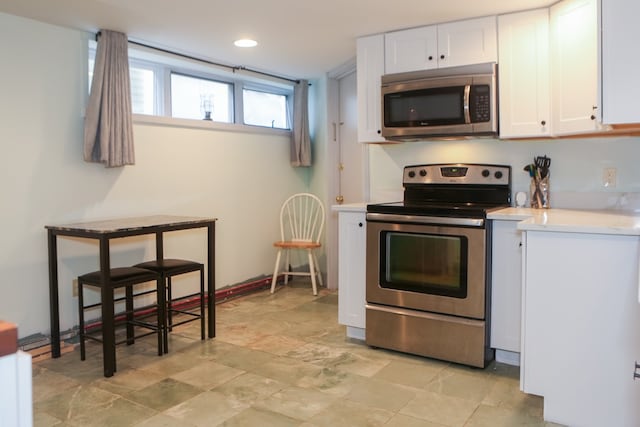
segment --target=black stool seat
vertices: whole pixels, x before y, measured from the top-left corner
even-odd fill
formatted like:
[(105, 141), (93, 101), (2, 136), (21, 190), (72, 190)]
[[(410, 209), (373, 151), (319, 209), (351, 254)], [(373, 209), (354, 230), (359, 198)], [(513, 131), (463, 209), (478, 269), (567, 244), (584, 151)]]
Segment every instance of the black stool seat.
[[(138, 267), (120, 267), (118, 268), (112, 268), (109, 275), (110, 285), (115, 288), (141, 283), (148, 281), (153, 281), (158, 279), (158, 272)], [(102, 286), (102, 279), (100, 270), (85, 274), (78, 277), (78, 280), (83, 282), (85, 284), (100, 287)]]
[[(167, 292), (166, 301), (167, 306), (166, 311), (167, 330), (171, 332), (173, 327), (200, 319), (201, 333), (201, 339), (205, 340), (205, 305), (204, 274), (204, 264), (194, 261), (182, 259), (173, 259), (169, 258), (144, 262), (135, 265), (134, 267), (146, 269), (154, 271), (160, 274), (162, 280), (166, 282), (166, 288)], [(172, 282), (171, 277), (197, 271), (200, 273), (200, 291), (196, 294), (185, 295), (177, 298), (173, 298), (172, 293)], [(199, 298), (199, 313), (197, 314), (187, 310), (176, 308), (176, 302), (180, 301), (184, 301), (197, 295)], [(181, 314), (187, 319), (176, 323), (173, 320), (173, 314)], [(168, 343), (165, 339), (165, 352), (168, 352)]]
[[(101, 338), (86, 333), (85, 326), (84, 311), (90, 309), (124, 300), (125, 306), (126, 340), (115, 343), (116, 345), (125, 342), (129, 345), (134, 343), (136, 339), (156, 332), (158, 339), (158, 355), (162, 355), (166, 346), (166, 310), (164, 286), (161, 274), (155, 271), (141, 268), (135, 267), (120, 267), (110, 269), (105, 282), (100, 271), (95, 271), (79, 276), (78, 283), (79, 333), (81, 360), (85, 360), (86, 355), (85, 348), (85, 340), (89, 339), (103, 343)], [(101, 300), (98, 304), (84, 305), (84, 293), (83, 289), (85, 285), (103, 289), (107, 288), (125, 288), (125, 297), (106, 301)], [(157, 293), (157, 302), (150, 306), (134, 308), (134, 298), (151, 293)], [(102, 328), (105, 337), (115, 336), (116, 316), (109, 318), (102, 318)], [(142, 291), (134, 294), (133, 286), (153, 281), (157, 285), (151, 290)], [(134, 329), (135, 325), (152, 331), (141, 335), (134, 335)], [(155, 311), (155, 323), (143, 321), (144, 317), (149, 317)], [(109, 356), (113, 359), (115, 367), (115, 352)], [(139, 318), (134, 317), (139, 314)]]
[(194, 261), (179, 259), (163, 259), (161, 260), (154, 260), (137, 264), (132, 268), (140, 268), (150, 270), (161, 273), (165, 275), (176, 275), (200, 270), (205, 265)]

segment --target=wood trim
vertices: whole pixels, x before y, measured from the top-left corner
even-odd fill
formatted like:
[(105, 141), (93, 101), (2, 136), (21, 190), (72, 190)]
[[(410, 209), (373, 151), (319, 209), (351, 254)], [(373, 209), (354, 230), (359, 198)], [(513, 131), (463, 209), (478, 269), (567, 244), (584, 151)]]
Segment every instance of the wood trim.
[(15, 324), (0, 320), (0, 357), (11, 354), (16, 353), (18, 349), (17, 340), (17, 327)]

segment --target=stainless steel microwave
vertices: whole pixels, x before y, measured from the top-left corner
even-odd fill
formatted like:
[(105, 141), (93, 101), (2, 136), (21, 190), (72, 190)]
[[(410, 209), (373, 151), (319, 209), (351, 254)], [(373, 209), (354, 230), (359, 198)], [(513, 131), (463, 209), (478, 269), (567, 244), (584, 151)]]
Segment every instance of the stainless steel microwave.
[(494, 136), (498, 134), (497, 95), (497, 63), (485, 63), (473, 65), (403, 73), (391, 74), (382, 76), (381, 98), (382, 102), (382, 126), (381, 133), (384, 138), (391, 140), (416, 140), (436, 137), (475, 136)]

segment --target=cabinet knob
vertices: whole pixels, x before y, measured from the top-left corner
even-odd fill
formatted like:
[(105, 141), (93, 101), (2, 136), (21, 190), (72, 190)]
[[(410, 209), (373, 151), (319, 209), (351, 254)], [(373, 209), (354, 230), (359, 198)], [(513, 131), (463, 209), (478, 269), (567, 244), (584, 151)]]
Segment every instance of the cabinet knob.
[(433, 56), (429, 56), (428, 59), (429, 61), (433, 60)]
[(545, 126), (546, 125), (546, 121), (544, 120), (542, 120), (541, 123), (542, 126)]
[(445, 56), (443, 53), (441, 56), (440, 54), (440, 59), (444, 59), (445, 57)]
[(590, 118), (591, 120), (595, 120), (596, 118), (596, 116), (595, 115), (591, 115)]
[(363, 223), (361, 222), (359, 222), (358, 225), (359, 227), (363, 227)]
[(381, 134), (381, 130), (377, 130), (377, 133), (380, 134)]

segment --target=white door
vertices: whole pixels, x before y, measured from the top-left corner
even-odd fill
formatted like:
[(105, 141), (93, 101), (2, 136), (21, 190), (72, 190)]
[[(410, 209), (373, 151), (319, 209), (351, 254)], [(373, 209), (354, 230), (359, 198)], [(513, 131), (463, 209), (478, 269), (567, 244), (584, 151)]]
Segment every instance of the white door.
[[(367, 152), (367, 144), (359, 143), (357, 137), (357, 116), (358, 112), (356, 75), (355, 67), (334, 78), (330, 78), (328, 82), (328, 112), (330, 139), (328, 147), (329, 168), (329, 202), (334, 204), (363, 202), (368, 200), (368, 188), (366, 176), (368, 161)], [(331, 208), (327, 215), (327, 287), (336, 289), (338, 282), (338, 213)]]

